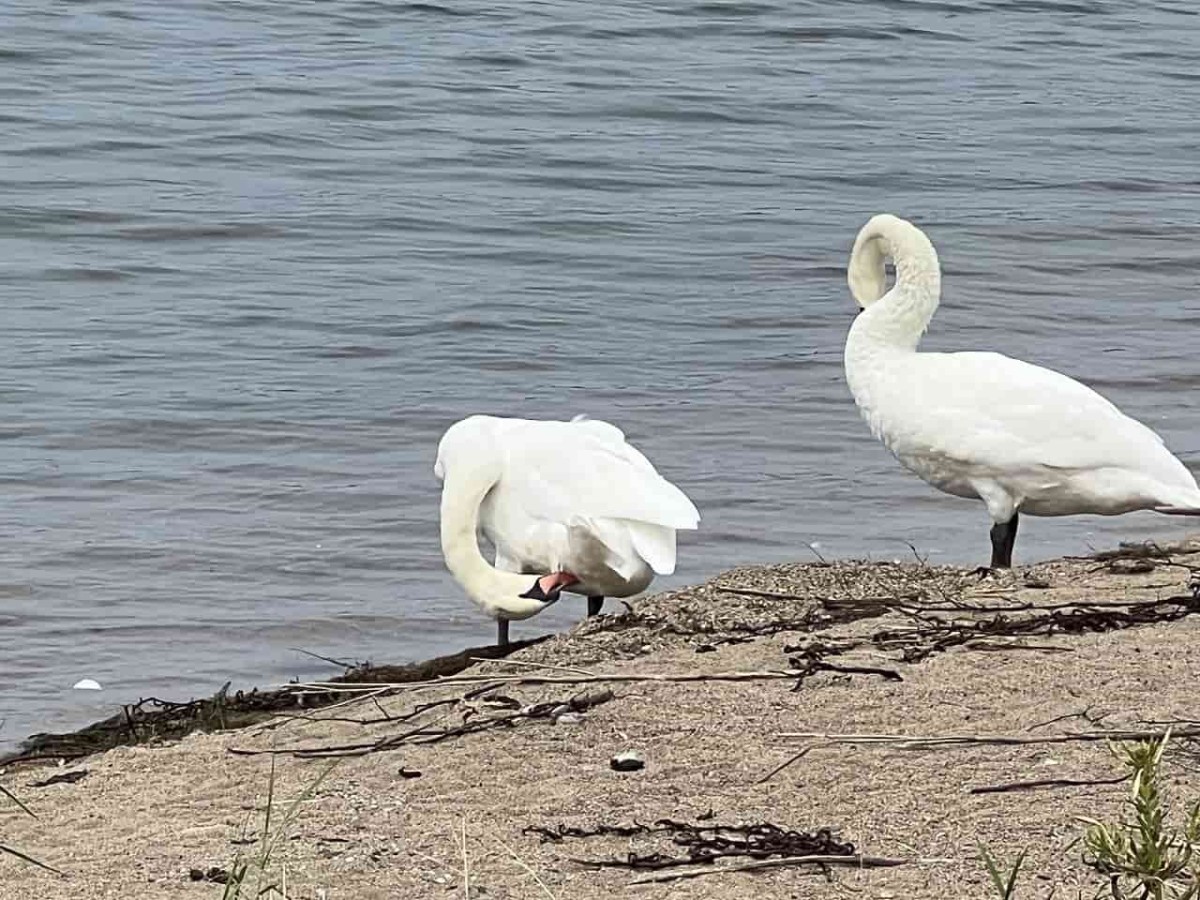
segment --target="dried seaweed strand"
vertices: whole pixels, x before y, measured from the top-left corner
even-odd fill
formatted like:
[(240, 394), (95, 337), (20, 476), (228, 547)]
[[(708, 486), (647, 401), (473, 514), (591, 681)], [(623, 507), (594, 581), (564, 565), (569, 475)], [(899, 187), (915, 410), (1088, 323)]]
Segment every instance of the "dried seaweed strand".
[(543, 841), (559, 843), (566, 839), (617, 836), (628, 838), (638, 835), (661, 834), (668, 836), (673, 844), (685, 849), (687, 855), (673, 856), (658, 852), (642, 853), (630, 852), (623, 858), (597, 859), (571, 859), (575, 863), (592, 868), (665, 869), (699, 864), (710, 865), (719, 859), (748, 857), (754, 859), (831, 857), (841, 860), (855, 857), (857, 851), (852, 843), (839, 841), (832, 830), (824, 828), (811, 832), (800, 832), (765, 822), (750, 824), (694, 824), (661, 818), (652, 825), (600, 825), (588, 828), (559, 825), (555, 828), (528, 826), (523, 832), (540, 835)]

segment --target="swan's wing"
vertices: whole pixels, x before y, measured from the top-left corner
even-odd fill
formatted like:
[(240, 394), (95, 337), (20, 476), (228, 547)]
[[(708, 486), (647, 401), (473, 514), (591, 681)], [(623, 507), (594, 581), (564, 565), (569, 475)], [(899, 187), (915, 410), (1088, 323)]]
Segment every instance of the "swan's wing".
[[(639, 453), (626, 443), (626, 438), (624, 432), (616, 426), (602, 420), (591, 419), (582, 414), (573, 418), (567, 425), (571, 426), (575, 433), (585, 433), (606, 444), (614, 446), (623, 445), (634, 451), (641, 458)], [(549, 423), (558, 425), (563, 423)]]
[(927, 453), (1001, 472), (1036, 467), (1082, 470), (1112, 467), (1147, 472), (1172, 483), (1183, 466), (1168, 452), (1156, 432), (1126, 415), (1094, 390), (1060, 373), (994, 353), (928, 353), (908, 358), (918, 363), (892, 382), (889, 408), (901, 414), (890, 416), (886, 427), (897, 455)]
[(574, 422), (522, 422), (506, 429), (499, 444), (504, 460), (504, 486), (533, 517), (569, 523), (587, 519), (620, 519), (673, 528), (696, 528), (700, 517), (694, 505), (681, 490), (661, 476), (643, 454), (625, 442), (623, 433), (614, 426), (596, 419)]
[(495, 549), (494, 567), (499, 570), (521, 574), (525, 570), (522, 561), (506, 554), (502, 546), (497, 545)]

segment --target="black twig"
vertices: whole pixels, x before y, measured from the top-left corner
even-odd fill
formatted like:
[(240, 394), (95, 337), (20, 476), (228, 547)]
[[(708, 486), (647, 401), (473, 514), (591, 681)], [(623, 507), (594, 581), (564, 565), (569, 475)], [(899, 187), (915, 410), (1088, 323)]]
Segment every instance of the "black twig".
[(1093, 786), (1118, 784), (1128, 780), (1129, 776), (1121, 776), (1107, 779), (1073, 779), (1065, 778), (1022, 781), (993, 785), (974, 787), (969, 789), (969, 794), (983, 794), (1013, 792), (1041, 788), (1083, 786)]

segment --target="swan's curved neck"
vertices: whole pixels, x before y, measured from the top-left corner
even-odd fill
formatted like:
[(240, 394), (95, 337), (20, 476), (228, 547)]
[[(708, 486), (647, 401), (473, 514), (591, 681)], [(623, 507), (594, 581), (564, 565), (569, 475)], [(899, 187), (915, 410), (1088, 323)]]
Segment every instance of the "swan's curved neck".
[[(889, 215), (880, 215), (873, 218), (860, 232), (853, 248), (848, 270), (848, 279), (852, 293), (864, 309), (851, 329), (850, 344), (869, 344), (910, 351), (915, 350), (939, 303), (941, 273), (937, 255), (931, 243), (922, 231), (908, 222)], [(886, 259), (892, 259), (896, 274), (895, 285), (885, 295)]]
[(548, 605), (546, 601), (520, 596), (534, 584), (529, 576), (499, 571), (486, 560), (480, 551), (477, 538), (479, 509), (488, 493), (498, 480), (498, 473), (485, 466), (475, 466), (465, 470), (457, 469), (445, 475), (441, 506), (441, 541), (444, 558), (450, 572), (474, 602), (493, 617), (519, 619), (529, 617), (543, 610)]

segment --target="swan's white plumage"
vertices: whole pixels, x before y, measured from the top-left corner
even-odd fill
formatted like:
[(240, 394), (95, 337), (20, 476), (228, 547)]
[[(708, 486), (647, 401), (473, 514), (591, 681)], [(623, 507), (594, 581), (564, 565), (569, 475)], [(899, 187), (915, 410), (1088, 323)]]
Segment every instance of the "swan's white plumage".
[[(1200, 512), (1200, 490), (1188, 469), (1165, 447), (1160, 437), (1090, 388), (1058, 372), (990, 352), (922, 353), (915, 348), (938, 304), (941, 276), (934, 248), (915, 226), (891, 216), (876, 216), (859, 233), (850, 264), (851, 290), (864, 308), (852, 328), (846, 344), (846, 373), (855, 401), (874, 432), (904, 465), (938, 488), (953, 494), (984, 499), (995, 522), (1006, 522), (1015, 511), (1047, 516), (1085, 513), (1116, 514), (1138, 509)], [(883, 258), (895, 259), (898, 280), (892, 290), (882, 293)]]
[(485, 457), (500, 473), (479, 511), (479, 528), (496, 549), (496, 567), (510, 571), (543, 572), (568, 571), (581, 580), (568, 590), (588, 595), (627, 596), (644, 589), (656, 574), (669, 574), (675, 569), (675, 530), (696, 528), (700, 516), (683, 492), (660, 476), (644, 455), (627, 443), (621, 429), (600, 420), (547, 421), (473, 416), (451, 427), (442, 439), (434, 472), (449, 483), (456, 466), (473, 465)]

